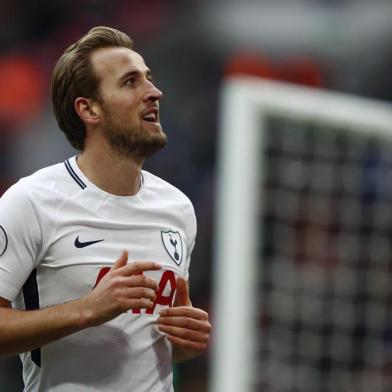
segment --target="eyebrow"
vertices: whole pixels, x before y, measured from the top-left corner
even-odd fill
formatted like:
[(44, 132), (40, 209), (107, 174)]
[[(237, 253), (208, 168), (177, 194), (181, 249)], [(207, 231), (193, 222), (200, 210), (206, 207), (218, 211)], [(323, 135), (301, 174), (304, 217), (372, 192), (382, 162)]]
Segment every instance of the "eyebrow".
[(141, 74), (146, 76), (147, 77), (152, 77), (152, 75), (151, 70), (147, 69), (144, 73), (140, 71), (129, 71), (122, 75), (120, 78), (121, 81), (127, 79), (127, 78), (141, 75)]

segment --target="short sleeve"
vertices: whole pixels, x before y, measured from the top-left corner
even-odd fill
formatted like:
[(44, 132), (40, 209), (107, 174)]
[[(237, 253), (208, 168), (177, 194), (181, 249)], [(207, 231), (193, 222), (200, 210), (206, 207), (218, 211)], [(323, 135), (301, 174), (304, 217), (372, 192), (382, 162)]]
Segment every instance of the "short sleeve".
[(37, 209), (33, 202), (29, 197), (28, 190), (23, 186), (18, 183), (8, 190), (0, 199), (0, 296), (10, 301), (14, 300), (21, 290), (25, 282), (32, 271), (36, 266), (39, 253), (42, 248), (42, 232), (38, 217)]
[(191, 203), (187, 214), (187, 230), (188, 234), (187, 251), (186, 265), (185, 274), (186, 274), (185, 278), (189, 280), (189, 269), (191, 260), (191, 256), (195, 245), (196, 239), (197, 229), (197, 225), (196, 218), (193, 206)]

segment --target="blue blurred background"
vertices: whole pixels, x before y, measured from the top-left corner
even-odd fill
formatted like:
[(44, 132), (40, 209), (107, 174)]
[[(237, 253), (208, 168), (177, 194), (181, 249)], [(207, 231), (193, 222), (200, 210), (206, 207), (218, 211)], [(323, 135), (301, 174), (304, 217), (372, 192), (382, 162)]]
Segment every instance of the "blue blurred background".
[[(35, 0), (0, 0), (0, 194), (18, 179), (44, 166), (62, 161), (75, 153), (59, 130), (51, 110), (50, 93), (50, 77), (54, 64), (65, 48), (96, 25), (107, 25), (127, 32), (135, 42), (135, 50), (141, 53), (152, 71), (157, 85), (165, 94), (161, 102), (161, 120), (170, 140), (166, 149), (148, 161), (146, 168), (182, 189), (194, 203), (198, 221), (198, 238), (191, 265), (191, 294), (194, 305), (210, 310), (214, 199), (214, 173), (218, 125), (219, 87), (226, 76), (236, 74), (249, 74), (391, 101), (392, 95), (392, 0), (386, 0), (160, 0), (141, 1), (123, 0)], [(206, 391), (208, 381), (208, 353), (177, 368), (177, 391)], [(0, 359), (0, 391), (12, 392), (22, 390), (19, 358)]]

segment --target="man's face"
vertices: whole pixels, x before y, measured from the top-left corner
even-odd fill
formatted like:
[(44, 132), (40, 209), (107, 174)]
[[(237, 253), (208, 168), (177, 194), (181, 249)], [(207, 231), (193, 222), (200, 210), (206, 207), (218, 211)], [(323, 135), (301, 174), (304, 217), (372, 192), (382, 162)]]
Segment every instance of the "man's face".
[(102, 131), (106, 139), (116, 153), (123, 157), (133, 156), (137, 158), (146, 158), (166, 145), (167, 138), (162, 129), (159, 116), (159, 100), (163, 94), (153, 84), (150, 70), (146, 66), (142, 57), (137, 53), (129, 49), (121, 47), (99, 49), (92, 53), (91, 60), (94, 70), (99, 80)]

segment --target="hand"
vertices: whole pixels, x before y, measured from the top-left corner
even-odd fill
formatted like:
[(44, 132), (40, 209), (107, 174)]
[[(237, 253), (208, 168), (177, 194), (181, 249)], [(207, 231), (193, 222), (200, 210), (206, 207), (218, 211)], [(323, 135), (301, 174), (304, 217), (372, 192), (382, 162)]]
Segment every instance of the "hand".
[(150, 271), (162, 269), (159, 264), (152, 262), (134, 262), (127, 264), (128, 258), (128, 251), (123, 251), (120, 257), (116, 261), (111, 269), (101, 280), (98, 284), (84, 299), (84, 305), (87, 302), (88, 315), (92, 325), (98, 325), (110, 320), (131, 309), (151, 308), (156, 298), (155, 290), (159, 287), (154, 280), (143, 275), (143, 271)]
[(208, 314), (204, 311), (192, 306), (189, 296), (189, 291), (187, 283), (183, 278), (179, 277), (177, 280), (177, 290), (174, 302), (173, 307), (161, 310), (160, 316), (157, 320), (159, 330), (167, 334), (168, 340), (173, 344), (174, 358), (177, 361), (188, 359), (196, 356), (200, 354), (206, 349), (211, 328), (208, 318)]

